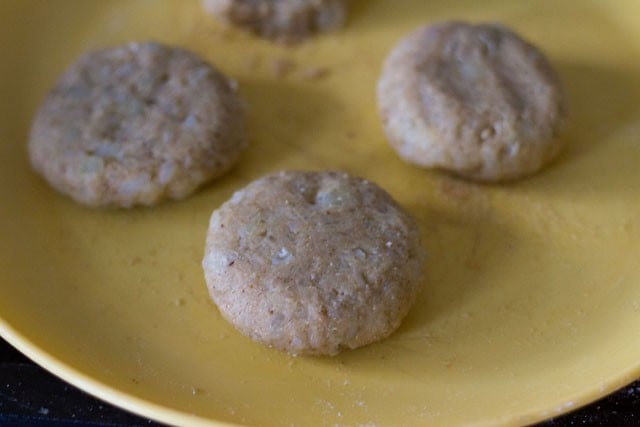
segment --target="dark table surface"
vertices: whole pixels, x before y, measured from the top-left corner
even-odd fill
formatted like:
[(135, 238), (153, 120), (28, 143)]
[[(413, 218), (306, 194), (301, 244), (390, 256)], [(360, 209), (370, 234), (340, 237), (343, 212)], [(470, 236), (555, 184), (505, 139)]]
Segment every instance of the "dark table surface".
[[(138, 417), (96, 399), (56, 378), (29, 360), (0, 338), (0, 426), (24, 426), (28, 427), (51, 426), (77, 426), (88, 425), (127, 426), (158, 426), (158, 424), (146, 419)], [(640, 380), (595, 403), (558, 418), (541, 423), (539, 427), (574, 426), (640, 426)]]

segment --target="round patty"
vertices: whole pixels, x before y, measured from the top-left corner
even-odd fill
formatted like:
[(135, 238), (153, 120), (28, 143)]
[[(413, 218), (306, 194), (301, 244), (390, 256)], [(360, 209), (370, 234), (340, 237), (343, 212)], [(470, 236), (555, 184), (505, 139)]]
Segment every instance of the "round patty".
[(257, 341), (293, 354), (335, 354), (346, 348), (356, 348), (386, 337), (398, 327), (413, 303), (421, 283), (423, 258), (419, 229), (414, 221), (387, 193), (371, 182), (339, 172), (279, 172), (255, 181), (236, 194), (212, 214), (207, 237), (203, 266), (210, 295), (224, 317), (243, 333)]
[(135, 205), (152, 205), (166, 198), (180, 199), (190, 194), (200, 185), (222, 174), (231, 167), (247, 144), (242, 106), (229, 79), (191, 52), (155, 43), (132, 43), (123, 46), (84, 54), (63, 73), (37, 112), (32, 127), (28, 146), (32, 165), (56, 189), (85, 205), (127, 207)]
[(387, 139), (405, 161), (427, 167), (441, 168), (467, 178), (483, 181), (499, 181), (517, 178), (537, 171), (557, 155), (562, 143), (557, 137), (565, 122), (566, 110), (562, 87), (550, 64), (540, 51), (503, 26), (490, 24), (473, 25), (459, 22), (445, 22), (420, 28), (407, 36), (396, 45), (387, 58), (377, 87), (378, 103)]
[(203, 0), (203, 6), (205, 10), (225, 23), (245, 28), (263, 37), (286, 43), (300, 41), (316, 33), (329, 31), (339, 27), (344, 23), (346, 12), (346, 0)]

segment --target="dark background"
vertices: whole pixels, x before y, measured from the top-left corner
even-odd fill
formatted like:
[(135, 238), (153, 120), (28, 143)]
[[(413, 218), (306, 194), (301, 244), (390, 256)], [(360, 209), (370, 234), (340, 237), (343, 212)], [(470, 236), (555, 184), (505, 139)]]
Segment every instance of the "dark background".
[[(0, 338), (0, 426), (23, 426), (27, 427), (104, 425), (109, 426), (160, 426), (160, 424), (133, 415), (94, 398), (53, 376), (32, 362)], [(564, 416), (539, 424), (539, 427), (574, 426), (640, 426), (640, 380), (606, 398)]]

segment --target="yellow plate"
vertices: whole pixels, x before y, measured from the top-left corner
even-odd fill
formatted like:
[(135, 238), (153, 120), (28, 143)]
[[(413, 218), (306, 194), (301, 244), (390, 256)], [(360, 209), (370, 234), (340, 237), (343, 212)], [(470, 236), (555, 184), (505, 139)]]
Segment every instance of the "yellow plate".
[[(57, 375), (106, 400), (143, 415), (174, 424), (341, 425), (509, 425), (529, 423), (566, 412), (606, 394), (640, 375), (640, 30), (638, 1), (559, 0), (546, 2), (422, 0), (356, 0), (346, 29), (293, 48), (278, 47), (236, 31), (224, 31), (201, 12), (197, 1), (0, 1), (0, 159), (0, 332), (10, 342)], [(429, 254), (428, 275), (421, 298), (397, 333), (382, 342), (332, 358), (294, 358), (253, 343), (224, 322), (206, 294), (200, 263), (209, 213), (240, 187), (263, 174), (283, 168), (310, 169), (344, 169), (380, 183), (418, 218)], [(53, 192), (28, 166), (25, 145), (32, 113), (55, 78), (81, 51), (136, 39), (153, 39), (190, 47), (236, 78), (250, 109), (251, 148), (231, 174), (184, 201), (128, 211), (89, 210)], [(381, 62), (390, 48), (404, 34), (424, 22), (453, 19), (504, 21), (546, 51), (566, 84), (572, 112), (572, 125), (564, 137), (569, 147), (555, 163), (532, 178), (501, 186), (476, 185), (402, 163), (384, 141), (375, 107), (374, 88)], [(273, 70), (287, 60), (294, 69), (278, 78)], [(315, 81), (306, 76), (316, 66), (329, 74)]]

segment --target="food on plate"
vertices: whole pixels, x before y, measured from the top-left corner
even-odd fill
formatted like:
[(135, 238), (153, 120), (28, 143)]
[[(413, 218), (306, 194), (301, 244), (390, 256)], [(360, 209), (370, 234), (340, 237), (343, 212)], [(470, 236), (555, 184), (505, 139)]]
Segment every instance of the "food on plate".
[(346, 13), (347, 0), (202, 0), (204, 9), (224, 23), (233, 25), (247, 29), (262, 37), (285, 43), (302, 41), (316, 33), (331, 31), (343, 25)]
[(561, 82), (547, 59), (538, 49), (504, 26), (496, 24), (472, 24), (460, 22), (443, 22), (417, 29), (399, 42), (387, 56), (377, 87), (378, 104), (386, 136), (390, 144), (405, 161), (425, 167), (440, 168), (469, 179), (484, 181), (499, 181), (510, 180), (534, 173), (550, 162), (560, 151), (562, 144), (558, 137), (566, 120), (566, 103)]
[(356, 348), (387, 337), (398, 327), (414, 302), (422, 282), (423, 250), (417, 223), (383, 190), (372, 182), (340, 172), (278, 172), (254, 181), (213, 212), (208, 230), (203, 267), (209, 292), (223, 316), (242, 333), (261, 343), (295, 354), (334, 355), (344, 349)]
[(82, 204), (92, 206), (130, 207), (136, 205), (153, 205), (164, 199), (181, 199), (193, 193), (197, 187), (223, 174), (236, 162), (247, 143), (243, 104), (236, 93), (235, 84), (197, 55), (183, 49), (150, 42), (134, 43), (84, 54), (63, 73), (38, 110), (33, 121), (28, 145), (31, 164), (53, 187)]

